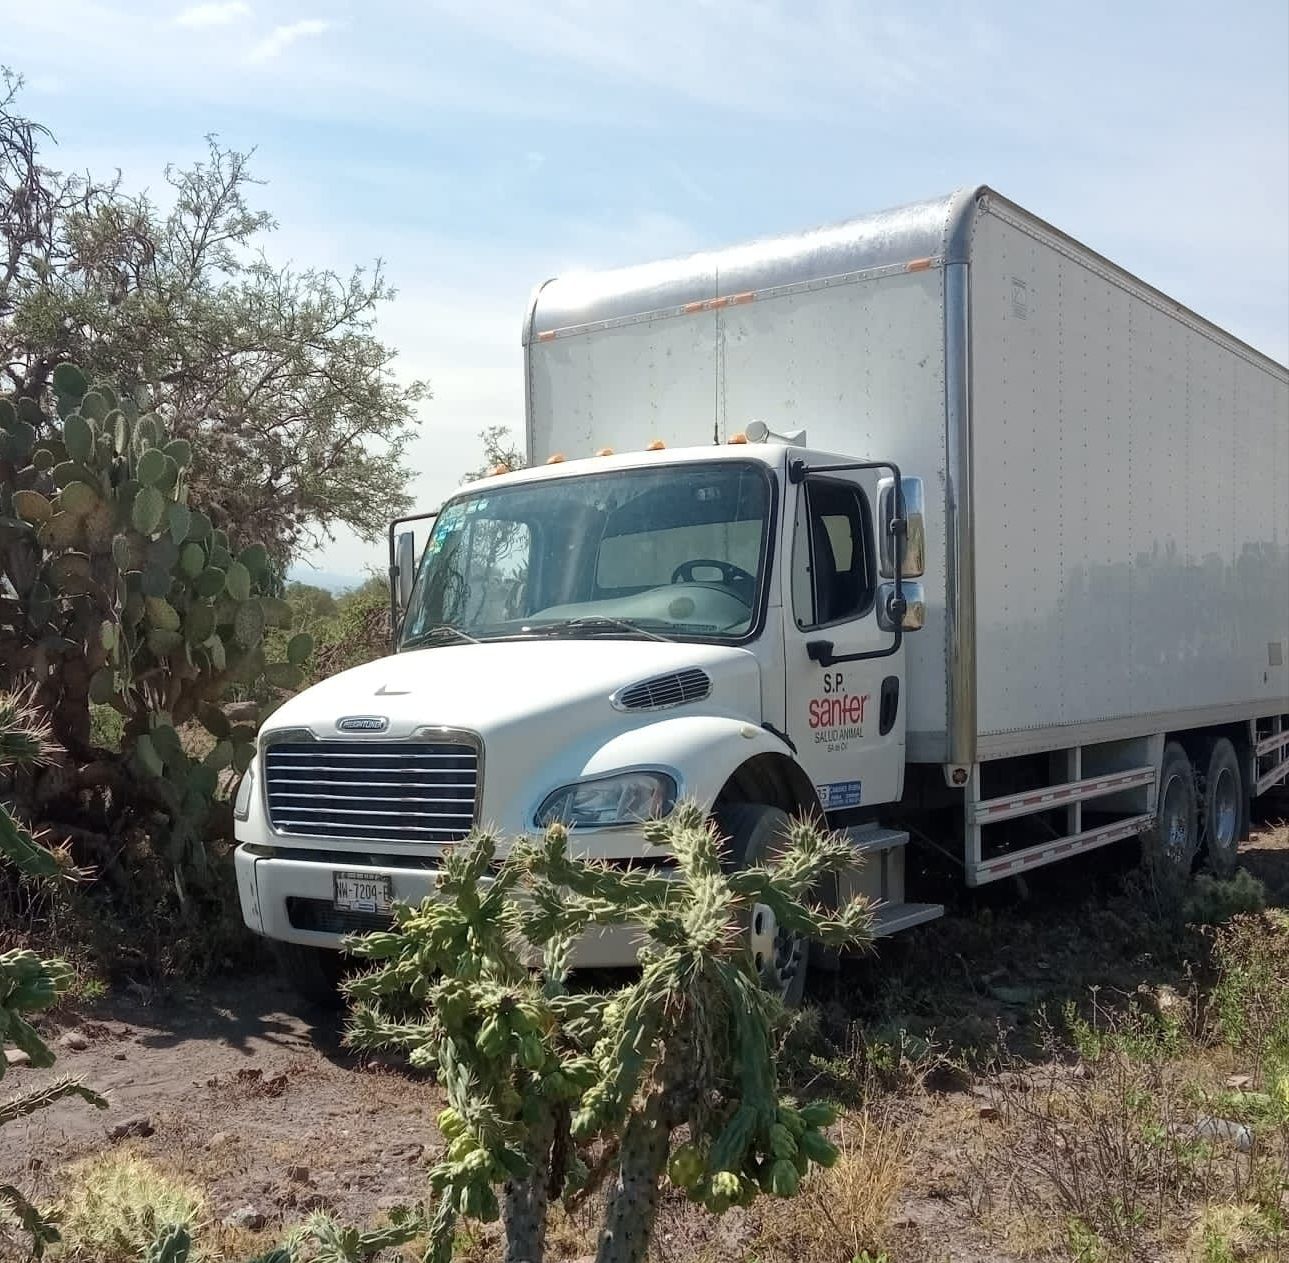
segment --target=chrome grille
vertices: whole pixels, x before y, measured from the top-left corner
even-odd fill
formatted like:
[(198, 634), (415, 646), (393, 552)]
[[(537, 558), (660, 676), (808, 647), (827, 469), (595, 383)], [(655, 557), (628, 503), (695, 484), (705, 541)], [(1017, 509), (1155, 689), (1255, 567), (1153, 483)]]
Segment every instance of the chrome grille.
[(371, 838), (389, 841), (446, 843), (463, 840), (474, 823), (478, 782), (478, 753), (472, 745), (462, 743), (355, 740), (270, 744), (265, 751), (265, 780), (270, 821), (277, 831), (306, 836)]
[(615, 704), (622, 710), (646, 710), (667, 708), (702, 699), (710, 693), (711, 681), (706, 672), (698, 668), (689, 668), (648, 679), (621, 689), (615, 696)]

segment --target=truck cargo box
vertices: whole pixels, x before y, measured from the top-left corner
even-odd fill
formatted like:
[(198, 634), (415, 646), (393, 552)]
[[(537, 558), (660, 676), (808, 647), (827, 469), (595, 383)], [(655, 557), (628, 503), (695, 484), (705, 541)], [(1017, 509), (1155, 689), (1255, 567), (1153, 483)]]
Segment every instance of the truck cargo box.
[(617, 448), (725, 442), (754, 418), (780, 434), (805, 429), (811, 448), (892, 459), (926, 483), (927, 627), (908, 641), (908, 755), (914, 761), (967, 765), (987, 759), (1289, 711), (1289, 373), (1280, 365), (989, 189), (979, 188), (830, 227), (686, 258), (551, 281), (537, 290), (525, 328), (528, 449), (532, 460)]

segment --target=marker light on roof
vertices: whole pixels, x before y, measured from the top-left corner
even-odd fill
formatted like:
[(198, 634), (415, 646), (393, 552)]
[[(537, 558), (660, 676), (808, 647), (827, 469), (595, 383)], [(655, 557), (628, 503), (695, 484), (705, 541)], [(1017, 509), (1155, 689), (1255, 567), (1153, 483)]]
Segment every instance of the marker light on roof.
[(737, 445), (746, 444), (748, 441), (747, 436), (742, 432), (738, 432), (728, 437), (727, 444)]
[(596, 451), (595, 455), (601, 457), (612, 456), (614, 453), (614, 449), (610, 447), (604, 447)]
[(654, 451), (665, 450), (666, 446), (665, 442), (660, 439), (655, 439), (647, 445), (646, 451)]
[(511, 473), (510, 467), (504, 463), (498, 463), (489, 470), (490, 476), (496, 476)]
[(545, 463), (549, 465), (554, 464), (563, 463), (566, 458), (562, 453), (555, 453), (548, 457)]

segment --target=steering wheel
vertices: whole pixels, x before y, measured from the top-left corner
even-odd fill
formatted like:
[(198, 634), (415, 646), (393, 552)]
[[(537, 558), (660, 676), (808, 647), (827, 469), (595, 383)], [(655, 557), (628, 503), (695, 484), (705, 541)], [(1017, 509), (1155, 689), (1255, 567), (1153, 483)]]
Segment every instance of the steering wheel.
[[(683, 582), (702, 582), (694, 579), (694, 568), (706, 566), (718, 569), (721, 573), (721, 583), (733, 590), (743, 586), (754, 590), (756, 583), (756, 577), (742, 568), (726, 561), (715, 559), (692, 559), (679, 564), (672, 573), (671, 584)], [(736, 591), (735, 595), (747, 604), (749, 598), (741, 596)]]

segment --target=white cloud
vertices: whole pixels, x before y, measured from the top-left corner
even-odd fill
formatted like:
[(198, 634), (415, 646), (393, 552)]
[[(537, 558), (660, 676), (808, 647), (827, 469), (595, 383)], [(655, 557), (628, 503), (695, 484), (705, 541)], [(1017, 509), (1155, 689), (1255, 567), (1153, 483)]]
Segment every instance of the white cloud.
[(268, 36), (253, 47), (247, 57), (247, 61), (252, 64), (260, 64), (275, 59), (293, 44), (303, 38), (321, 35), (332, 29), (333, 25), (330, 21), (319, 19), (306, 19), (275, 27)]
[(192, 28), (206, 28), (231, 24), (252, 14), (250, 6), (242, 0), (226, 0), (226, 2), (206, 3), (197, 4), (181, 11), (174, 20), (175, 25)]

